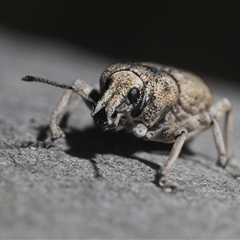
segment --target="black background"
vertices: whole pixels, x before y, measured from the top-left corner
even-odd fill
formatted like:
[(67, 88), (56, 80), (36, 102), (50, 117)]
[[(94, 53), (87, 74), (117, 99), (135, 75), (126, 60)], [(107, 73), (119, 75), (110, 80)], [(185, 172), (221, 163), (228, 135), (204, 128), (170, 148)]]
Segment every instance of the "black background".
[(213, 75), (238, 81), (240, 73), (239, 68), (240, 50), (239, 46), (240, 40), (240, 1), (154, 1), (150, 0), (144, 1), (89, 1), (1, 1), (0, 12), (0, 27), (5, 28), (10, 28), (39, 35), (56, 38), (92, 51), (112, 57), (120, 61), (152, 61), (176, 66)]

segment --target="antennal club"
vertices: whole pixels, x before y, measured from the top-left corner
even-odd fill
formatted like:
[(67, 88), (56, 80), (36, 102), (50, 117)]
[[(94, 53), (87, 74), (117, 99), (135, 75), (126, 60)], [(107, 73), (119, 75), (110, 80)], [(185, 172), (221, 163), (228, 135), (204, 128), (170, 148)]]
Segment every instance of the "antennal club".
[(82, 89), (81, 89), (76, 86), (72, 85), (72, 86), (64, 84), (63, 84), (53, 81), (43, 78), (26, 75), (28, 76), (24, 76), (21, 80), (23, 81), (30, 82), (36, 82), (45, 83), (53, 86), (58, 87), (65, 89), (73, 90), (76, 93), (81, 96), (85, 99), (91, 102), (95, 105), (96, 103), (95, 101), (84, 93)]

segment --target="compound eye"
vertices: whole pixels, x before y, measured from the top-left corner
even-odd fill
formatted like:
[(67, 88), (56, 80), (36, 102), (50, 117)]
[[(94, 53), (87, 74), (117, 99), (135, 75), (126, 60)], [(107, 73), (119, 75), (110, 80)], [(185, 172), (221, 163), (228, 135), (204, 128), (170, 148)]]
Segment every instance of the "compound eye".
[(134, 88), (131, 89), (128, 94), (128, 99), (130, 102), (130, 104), (134, 104), (133, 105), (137, 103), (138, 101), (139, 96), (140, 98), (140, 94), (138, 89), (134, 87)]

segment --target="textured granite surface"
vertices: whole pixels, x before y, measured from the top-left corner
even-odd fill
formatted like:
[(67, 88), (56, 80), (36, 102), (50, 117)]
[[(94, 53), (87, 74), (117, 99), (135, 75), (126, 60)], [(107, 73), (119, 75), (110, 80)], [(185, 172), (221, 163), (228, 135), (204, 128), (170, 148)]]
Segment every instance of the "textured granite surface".
[[(181, 190), (176, 193), (165, 193), (153, 183), (156, 168), (165, 161), (170, 147), (161, 144), (143, 141), (123, 132), (116, 133), (102, 132), (94, 127), (88, 109), (83, 105), (71, 116), (66, 129), (66, 138), (58, 140), (55, 148), (32, 150), (19, 147), (22, 141), (44, 140), (47, 135), (47, 127), (50, 115), (61, 95), (63, 90), (42, 84), (21, 82), (21, 77), (28, 74), (44, 77), (64, 83), (70, 83), (79, 76), (93, 84), (98, 81), (101, 71), (114, 61), (66, 44), (66, 43), (34, 38), (0, 30), (0, 37), (0, 185), (0, 238), (142, 238), (240, 238), (240, 181), (234, 178), (224, 170), (215, 165), (217, 154), (211, 131), (204, 132), (184, 150), (168, 176), (169, 180), (177, 184)], [(217, 100), (227, 96), (232, 102), (235, 110), (235, 131), (234, 158), (227, 170), (240, 174), (240, 150), (239, 146), (240, 132), (237, 127), (240, 119), (239, 87), (230, 84), (227, 79), (215, 79), (211, 77), (204, 77), (212, 89)]]

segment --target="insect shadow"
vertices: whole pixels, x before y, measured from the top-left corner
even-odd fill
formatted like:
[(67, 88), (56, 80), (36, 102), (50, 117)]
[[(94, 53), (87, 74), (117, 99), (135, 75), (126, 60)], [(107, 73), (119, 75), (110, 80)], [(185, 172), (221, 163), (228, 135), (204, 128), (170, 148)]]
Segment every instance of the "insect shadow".
[[(66, 144), (68, 145), (69, 149), (65, 151), (68, 154), (75, 157), (89, 159), (94, 168), (96, 177), (100, 177), (100, 175), (96, 163), (94, 159), (97, 154), (113, 154), (128, 158), (134, 159), (148, 166), (157, 171), (160, 167), (160, 165), (151, 161), (141, 158), (134, 154), (141, 151), (148, 152), (157, 152), (161, 155), (165, 155), (168, 156), (172, 146), (171, 144), (164, 144), (159, 142), (145, 141), (141, 139), (137, 138), (130, 134), (125, 131), (113, 132), (107, 131), (105, 132), (93, 126), (80, 130), (76, 128), (67, 126), (67, 130), (68, 129), (65, 133)], [(42, 126), (39, 130), (37, 140), (42, 141), (46, 140), (48, 135), (48, 126)], [(186, 145), (181, 152), (184, 154), (193, 155)], [(64, 128), (65, 124), (61, 126)]]

